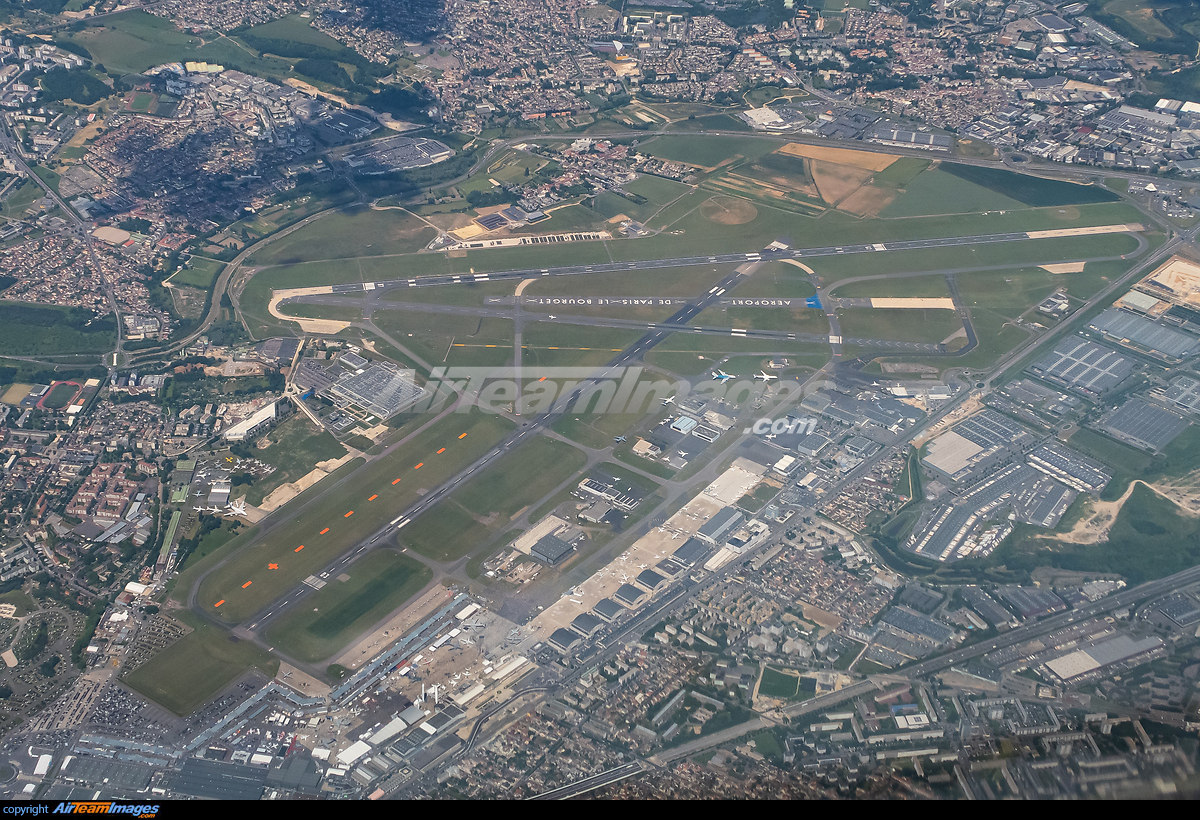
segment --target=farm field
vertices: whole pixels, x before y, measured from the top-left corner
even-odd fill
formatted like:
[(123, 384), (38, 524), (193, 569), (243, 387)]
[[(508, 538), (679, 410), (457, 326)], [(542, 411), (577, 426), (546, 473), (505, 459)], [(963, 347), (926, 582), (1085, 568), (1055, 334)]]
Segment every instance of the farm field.
[(545, 437), (538, 437), (505, 455), (443, 501), (430, 513), (417, 519), (400, 533), (402, 542), (422, 555), (437, 561), (453, 561), (468, 555), (489, 537), (507, 529), (513, 519), (580, 470), (586, 462), (586, 455), (576, 448)]
[(274, 677), (279, 663), (269, 653), (250, 641), (240, 641), (224, 629), (202, 621), (187, 612), (179, 612), (175, 617), (193, 627), (193, 631), (124, 677), (123, 682), (176, 714), (187, 715), (253, 666), (269, 677)]
[(347, 476), (334, 475), (318, 486), (326, 492), (319, 497), (308, 498), (300, 509), (284, 508), (290, 514), (249, 549), (243, 550), (206, 578), (200, 589), (199, 602), (228, 624), (238, 623), (327, 564), (345, 549), (359, 542), (420, 498), (421, 491), (437, 486), (486, 452), (512, 429), (512, 423), (499, 417), (473, 412), (449, 415), (384, 458), (378, 459)]
[(322, 589), (304, 598), (302, 604), (292, 608), (271, 624), (266, 635), (271, 644), (288, 656), (307, 662), (315, 662), (331, 657), (373, 624), (408, 601), (433, 578), (433, 572), (418, 561), (391, 550), (377, 550), (352, 563), (339, 577), (331, 577)]

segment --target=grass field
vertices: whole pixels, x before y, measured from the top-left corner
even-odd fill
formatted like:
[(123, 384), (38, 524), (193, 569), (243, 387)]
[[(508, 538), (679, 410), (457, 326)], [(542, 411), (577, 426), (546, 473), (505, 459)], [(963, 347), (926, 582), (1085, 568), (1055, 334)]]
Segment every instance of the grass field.
[(623, 349), (635, 343), (642, 334), (640, 330), (568, 325), (548, 322), (532, 322), (525, 325), (523, 336), (524, 345), (523, 364), (527, 366), (556, 367), (599, 367), (609, 362)]
[(240, 641), (225, 630), (207, 623), (184, 611), (177, 613), (176, 617), (194, 628), (192, 632), (124, 677), (123, 682), (178, 715), (187, 715), (251, 668), (256, 667), (272, 678), (278, 670), (278, 663), (266, 651), (249, 641)]
[(437, 235), (437, 230), (403, 211), (356, 208), (324, 216), (254, 254), (250, 261), (258, 265), (275, 265), (318, 260), (347, 259), (354, 257), (412, 253), (424, 247)]
[(838, 310), (843, 336), (848, 337), (939, 343), (963, 327), (955, 312), (947, 310), (848, 308)]
[(271, 624), (266, 636), (273, 646), (289, 656), (303, 661), (314, 662), (331, 657), (373, 624), (409, 600), (433, 578), (433, 572), (418, 561), (391, 550), (376, 550), (350, 565), (345, 571), (346, 582), (332, 576), (325, 586)]
[[(449, 315), (400, 310), (384, 310), (374, 312), (372, 319), (376, 326), (395, 338), (419, 356), (433, 364), (456, 363), (500, 366), (512, 357), (513, 333), (512, 320), (504, 319)], [(457, 344), (470, 347), (452, 347)]]
[(756, 307), (744, 306), (710, 307), (702, 311), (691, 323), (699, 326), (767, 330), (828, 335), (829, 331), (828, 319), (822, 311), (812, 308), (804, 308), (802, 302), (800, 307)]
[(452, 561), (469, 554), (491, 536), (508, 529), (511, 520), (578, 472), (587, 461), (582, 451), (549, 438), (538, 437), (499, 459), (427, 514), (416, 520), (401, 532), (402, 542), (422, 555), (438, 561)]
[(271, 39), (288, 40), (313, 46), (317, 48), (337, 52), (341, 51), (344, 47), (342, 43), (311, 26), (309, 20), (293, 14), (259, 25), (253, 26), (243, 32), (246, 34)]
[(938, 168), (930, 168), (904, 184), (904, 192), (881, 212), (880, 216), (885, 218), (919, 216), (934, 214), (951, 214), (1013, 209), (1027, 207), (1024, 203)]
[(327, 431), (316, 429), (303, 413), (296, 413), (293, 417), (284, 421), (269, 434), (270, 445), (262, 449), (255, 448), (252, 452), (255, 457), (276, 468), (271, 474), (253, 482), (246, 492), (248, 502), (255, 505), (260, 504), (265, 495), (285, 483), (295, 481), (307, 474), (320, 462), (341, 457), (346, 454), (346, 449)]
[(116, 331), (115, 321), (111, 315), (93, 318), (91, 312), (83, 309), (31, 304), (22, 302), (0, 301), (0, 350), (11, 356), (38, 356), (68, 354), (101, 354), (111, 350), (115, 345)]
[(926, 276), (914, 276), (853, 282), (836, 286), (832, 292), (835, 296), (845, 298), (896, 298), (917, 297), (947, 298), (951, 295), (944, 275), (934, 274)]
[(698, 135), (694, 136), (673, 135), (658, 138), (637, 146), (639, 151), (662, 159), (704, 167), (713, 168), (738, 156), (753, 159), (773, 151), (779, 146), (775, 142), (752, 137), (725, 137)]
[(758, 690), (760, 696), (789, 699), (796, 697), (799, 687), (799, 677), (795, 674), (786, 673), (767, 665), (763, 670)]
[(171, 284), (194, 287), (203, 290), (210, 290), (226, 263), (197, 256), (193, 256), (186, 267), (170, 277)]
[(263, 76), (290, 76), (291, 61), (258, 57), (256, 53), (231, 39), (210, 30), (203, 36), (194, 36), (178, 31), (170, 21), (139, 10), (135, 10), (104, 18), (69, 36), (72, 41), (88, 49), (94, 61), (110, 71), (125, 73), (137, 73), (161, 63), (200, 60), (223, 65)]
[(347, 477), (336, 476), (326, 479), (323, 497), (309, 499), (292, 513), (251, 548), (244, 550), (207, 577), (200, 590), (199, 601), (227, 623), (238, 623), (290, 589), (346, 549), (365, 538), (419, 498), (424, 491), (437, 486), (491, 448), (512, 429), (512, 424), (500, 417), (475, 413), (451, 414), (386, 457), (374, 461)]
[(1117, 202), (1120, 196), (1098, 185), (1085, 185), (1022, 174), (995, 168), (951, 163), (943, 165), (943, 170), (959, 178), (979, 185), (1033, 207), (1047, 207)]
[(72, 383), (61, 383), (53, 387), (49, 393), (42, 401), (43, 406), (47, 408), (55, 410), (65, 408), (79, 390), (79, 386)]

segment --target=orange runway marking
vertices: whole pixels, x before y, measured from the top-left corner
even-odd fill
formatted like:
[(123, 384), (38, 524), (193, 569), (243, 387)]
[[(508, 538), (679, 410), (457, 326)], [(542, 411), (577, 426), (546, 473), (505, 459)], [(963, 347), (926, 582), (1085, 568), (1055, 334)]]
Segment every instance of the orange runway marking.
[(368, 498), (368, 501), (372, 501), (376, 499), (378, 497), (376, 493)]
[(423, 466), (423, 462), (416, 465), (415, 465), (414, 469), (418, 469)]
[(443, 447), (437, 451), (437, 454), (440, 454), (444, 452), (446, 448)]
[(279, 565), (276, 563), (269, 563), (268, 565), (268, 569), (274, 570), (279, 568)]
[(544, 382), (545, 381), (547, 377), (543, 376), (537, 381), (542, 382)]
[(304, 549), (304, 545), (301, 545), (295, 549), (294, 552), (298, 552)]
[(353, 515), (354, 511), (348, 511), (344, 516), (344, 518), (347, 518)]
[(326, 534), (329, 530), (329, 528), (328, 527), (320, 531), (320, 535)]
[(248, 587), (252, 584), (252, 581), (249, 581), (242, 585), (243, 590), (244, 589)]
[(400, 483), (401, 479), (399, 478), (398, 478), (391, 482), (391, 483), (393, 486), (398, 483)]
[(463, 433), (458, 437), (460, 440), (466, 437), (467, 435), (467, 433)]
[(214, 607), (220, 607), (225, 601), (225, 599), (222, 599), (215, 604)]

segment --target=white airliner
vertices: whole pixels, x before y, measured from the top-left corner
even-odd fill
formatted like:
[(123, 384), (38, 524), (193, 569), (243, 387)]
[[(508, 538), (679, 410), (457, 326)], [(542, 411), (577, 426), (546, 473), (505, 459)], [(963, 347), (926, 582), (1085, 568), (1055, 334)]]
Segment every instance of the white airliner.
[(753, 379), (760, 380), (767, 382), (778, 379), (778, 377), (774, 375), (769, 375), (762, 371), (757, 375)]
[(724, 382), (733, 378), (733, 375), (724, 372), (718, 369), (712, 377), (713, 380), (719, 382)]
[(670, 396), (662, 401), (662, 406), (667, 406), (675, 402), (675, 396)]

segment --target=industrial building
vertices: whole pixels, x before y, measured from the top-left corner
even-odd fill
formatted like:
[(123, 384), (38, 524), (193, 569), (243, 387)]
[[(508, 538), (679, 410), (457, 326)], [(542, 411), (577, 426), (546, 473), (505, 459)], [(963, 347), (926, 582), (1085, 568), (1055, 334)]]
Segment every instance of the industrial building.
[(417, 402), (427, 392), (416, 384), (415, 371), (401, 368), (387, 362), (370, 362), (367, 368), (341, 374), (333, 384), (324, 389), (323, 394), (339, 408), (358, 415), (370, 415), (381, 421), (388, 419)]
[(1169, 361), (1180, 361), (1200, 350), (1200, 338), (1184, 331), (1169, 327), (1138, 314), (1116, 308), (1109, 308), (1090, 322), (1088, 327), (1106, 338), (1138, 351)]
[(1136, 397), (1130, 399), (1104, 417), (1097, 427), (1120, 441), (1147, 451), (1158, 452), (1186, 429), (1190, 422), (1177, 414)]
[(735, 507), (727, 506), (721, 510), (704, 524), (696, 533), (698, 538), (712, 545), (716, 545), (744, 519), (743, 513)]
[(956, 482), (968, 476), (977, 465), (1008, 448), (1029, 442), (1032, 438), (1027, 430), (994, 410), (986, 409), (956, 424), (948, 431), (930, 442), (922, 463), (950, 482)]
[(1053, 351), (1028, 368), (1029, 373), (1045, 380), (1093, 397), (1099, 396), (1114, 388), (1127, 378), (1133, 370), (1134, 360), (1100, 344), (1076, 336), (1060, 342)]

